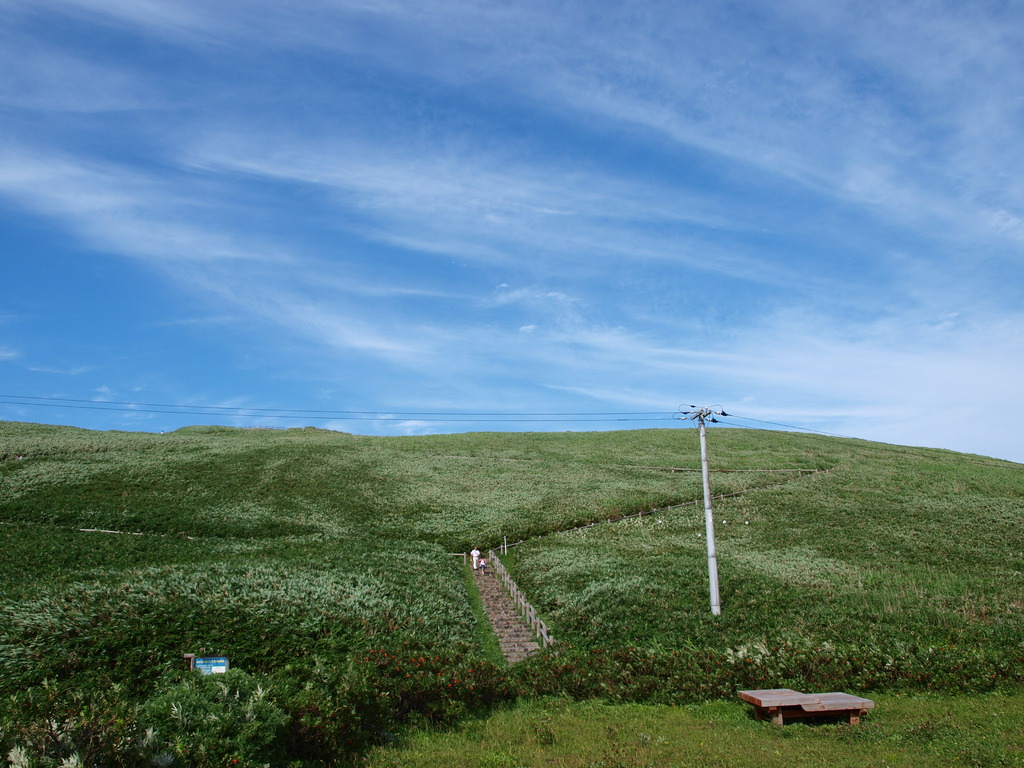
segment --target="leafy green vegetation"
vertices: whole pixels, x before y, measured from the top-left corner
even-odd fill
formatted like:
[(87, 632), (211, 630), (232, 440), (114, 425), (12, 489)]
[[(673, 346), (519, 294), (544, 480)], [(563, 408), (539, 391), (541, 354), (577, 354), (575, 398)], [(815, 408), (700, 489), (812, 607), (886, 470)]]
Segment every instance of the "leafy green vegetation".
[[(25, 764), (54, 765), (76, 753), (101, 766), (178, 759), (197, 737), (211, 756), (190, 758), (194, 765), (279, 763), (331, 764), (389, 739), (411, 723), (445, 724), (531, 694), (675, 704), (730, 697), (737, 688), (782, 687), (912, 692), (1014, 690), (1024, 678), (1024, 467), (981, 457), (787, 433), (716, 429), (710, 435), (723, 615), (709, 615), (698, 440), (693, 430), (542, 434), (472, 434), (406, 438), (370, 438), (317, 430), (184, 429), (170, 434), (108, 433), (0, 422), (0, 755), (17, 748)], [(517, 544), (503, 560), (561, 642), (556, 651), (509, 669), (500, 661), (458, 552), (504, 542)], [(183, 653), (230, 656), (238, 678), (228, 690), (184, 672)], [(202, 733), (192, 726), (211, 713), (232, 727)], [(249, 753), (238, 742), (247, 721), (260, 731)]]

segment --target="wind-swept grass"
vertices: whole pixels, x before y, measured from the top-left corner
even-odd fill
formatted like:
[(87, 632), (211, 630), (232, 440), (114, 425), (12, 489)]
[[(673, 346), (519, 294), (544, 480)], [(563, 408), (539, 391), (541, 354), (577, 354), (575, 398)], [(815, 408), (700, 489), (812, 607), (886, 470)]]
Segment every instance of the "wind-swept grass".
[[(1019, 466), (949, 453), (825, 441), (829, 472), (796, 478), (784, 484), (714, 503), (722, 616), (710, 616), (703, 509), (681, 508), (645, 518), (534, 539), (515, 550), (516, 579), (566, 643), (585, 648), (640, 648), (654, 653), (699, 650), (743, 659), (769, 683), (810, 681), (829, 686), (854, 684), (871, 687), (984, 687), (1024, 678), (1024, 473)], [(712, 435), (719, 467), (730, 465), (733, 445), (753, 438), (722, 429)], [(717, 474), (712, 481), (713, 494), (722, 486)], [(793, 444), (810, 441), (791, 435)]]

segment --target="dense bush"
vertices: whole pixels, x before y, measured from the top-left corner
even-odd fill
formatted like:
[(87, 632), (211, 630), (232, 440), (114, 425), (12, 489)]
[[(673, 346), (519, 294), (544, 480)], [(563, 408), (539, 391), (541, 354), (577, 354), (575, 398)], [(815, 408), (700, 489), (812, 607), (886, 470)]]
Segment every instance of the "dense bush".
[(289, 760), (328, 765), (342, 762), (370, 745), (393, 740), (398, 732), (412, 724), (439, 726), (449, 724), (471, 713), (482, 713), (521, 694), (521, 687), (507, 670), (462, 651), (428, 649), (403, 643), (399, 648), (368, 650), (344, 666), (304, 663), (289, 665), (272, 674), (250, 674), (238, 669), (206, 677), (198, 672), (169, 672), (157, 680), (148, 699), (134, 699), (124, 687), (115, 684), (97, 685), (84, 695), (80, 684), (46, 682), (10, 697), (0, 725), (0, 747), (28, 766), (56, 766), (77, 758), (83, 765), (116, 768), (152, 763), (210, 768), (280, 765)]
[(291, 755), (305, 759), (330, 761), (338, 756), (357, 752), (369, 745), (393, 740), (399, 731), (410, 724), (438, 726), (448, 724), (468, 714), (483, 713), (495, 705), (512, 700), (520, 693), (517, 684), (509, 672), (475, 656), (464, 653), (404, 645), (396, 650), (375, 649), (358, 656), (345, 668), (319, 666), (305, 670), (290, 670), (291, 676), (282, 682), (285, 704), (291, 715)]
[(1008, 684), (1024, 684), (1024, 645), (1019, 645), (1008, 655), (1005, 649), (984, 649), (976, 647), (924, 647), (912, 646), (809, 649), (782, 645), (771, 647), (757, 646), (722, 652), (714, 650), (653, 651), (630, 648), (594, 649), (561, 647), (556, 655), (535, 658), (523, 664), (518, 672), (525, 687), (538, 694), (565, 694), (579, 699), (600, 698), (618, 702), (683, 703), (734, 695), (737, 690), (785, 688), (823, 692), (836, 690), (982, 692)]
[(268, 764), (280, 764), (285, 758), (284, 732), (289, 718), (271, 699), (271, 691), (264, 682), (239, 670), (229, 670), (223, 674), (213, 675), (191, 674), (148, 701), (141, 708), (138, 718), (149, 734), (148, 742), (156, 748), (166, 764), (188, 765), (194, 768), (222, 768), (229, 766), (256, 768)]
[(148, 743), (136, 717), (136, 710), (120, 686), (110, 685), (84, 688), (71, 681), (61, 683), (48, 680), (9, 696), (0, 711), (0, 757), (6, 757), (14, 768), (73, 768), (78, 765), (99, 768), (126, 768), (137, 765), (146, 756), (155, 757), (157, 753)]

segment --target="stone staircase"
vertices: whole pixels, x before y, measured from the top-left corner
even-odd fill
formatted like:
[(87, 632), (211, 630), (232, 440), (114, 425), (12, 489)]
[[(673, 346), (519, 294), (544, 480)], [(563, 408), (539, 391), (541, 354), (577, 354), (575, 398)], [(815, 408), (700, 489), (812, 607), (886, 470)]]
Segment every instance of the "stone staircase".
[(538, 651), (540, 647), (534, 638), (529, 626), (521, 617), (515, 604), (496, 573), (488, 567), (488, 571), (474, 570), (473, 575), (484, 606), (494, 631), (498, 638), (502, 653), (509, 664), (524, 660)]

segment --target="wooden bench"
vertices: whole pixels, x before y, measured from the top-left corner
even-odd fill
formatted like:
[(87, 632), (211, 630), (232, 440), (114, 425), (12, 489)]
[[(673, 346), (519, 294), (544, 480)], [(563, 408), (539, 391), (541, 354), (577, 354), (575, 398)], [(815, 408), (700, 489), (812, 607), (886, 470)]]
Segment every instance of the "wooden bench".
[(759, 690), (739, 691), (738, 695), (740, 699), (754, 705), (756, 719), (771, 719), (774, 724), (783, 725), (785, 719), (819, 717), (847, 717), (849, 724), (857, 724), (862, 716), (876, 705), (871, 700), (840, 692), (832, 692), (817, 694), (806, 694), (790, 689)]

